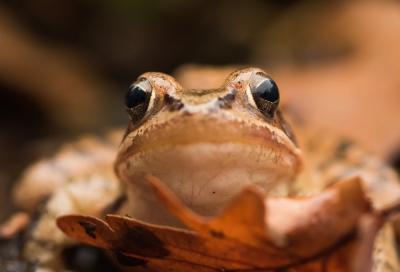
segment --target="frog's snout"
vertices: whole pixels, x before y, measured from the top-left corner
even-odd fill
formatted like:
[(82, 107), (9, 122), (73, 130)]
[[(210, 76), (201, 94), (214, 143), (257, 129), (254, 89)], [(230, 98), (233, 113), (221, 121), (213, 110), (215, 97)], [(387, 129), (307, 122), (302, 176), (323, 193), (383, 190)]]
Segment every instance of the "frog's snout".
[(228, 109), (232, 108), (232, 105), (236, 97), (236, 93), (229, 93), (221, 97), (213, 97), (208, 100), (201, 103), (183, 103), (181, 99), (176, 99), (170, 96), (167, 99), (170, 105), (170, 111), (179, 111), (184, 114), (203, 113), (209, 113), (216, 112), (222, 109)]

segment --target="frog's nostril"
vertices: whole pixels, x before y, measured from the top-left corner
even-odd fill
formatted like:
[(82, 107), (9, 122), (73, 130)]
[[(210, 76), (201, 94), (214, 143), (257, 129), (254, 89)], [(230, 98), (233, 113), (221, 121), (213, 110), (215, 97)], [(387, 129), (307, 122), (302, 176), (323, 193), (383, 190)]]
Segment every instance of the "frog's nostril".
[(226, 95), (222, 98), (219, 98), (218, 100), (220, 108), (231, 108), (232, 106), (232, 104), (235, 99), (236, 95), (232, 93), (230, 93)]
[(174, 100), (171, 104), (170, 111), (176, 111), (181, 109), (184, 105), (180, 100)]
[(177, 99), (172, 96), (168, 94), (165, 95), (165, 100), (170, 106), (169, 110), (171, 111), (175, 111), (179, 110), (184, 106), (183, 102), (179, 99)]

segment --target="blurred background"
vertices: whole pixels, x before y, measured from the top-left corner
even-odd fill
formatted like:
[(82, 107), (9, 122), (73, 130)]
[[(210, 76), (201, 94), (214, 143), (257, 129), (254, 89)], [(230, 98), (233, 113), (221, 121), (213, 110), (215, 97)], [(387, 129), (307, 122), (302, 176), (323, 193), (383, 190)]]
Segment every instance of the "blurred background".
[(192, 87), (207, 84), (219, 84), (236, 67), (256, 66), (265, 70), (274, 78), (281, 90), (283, 104), (291, 116), (298, 121), (315, 125), (356, 140), (395, 165), (399, 166), (400, 133), (400, 2), (388, 0), (333, 1), (279, 0), (216, 1), (208, 0), (148, 0), (144, 1), (126, 0), (0, 0), (0, 208), (0, 221), (10, 212), (6, 205), (10, 186), (24, 167), (35, 159), (48, 154), (61, 142), (82, 133), (100, 132), (113, 127), (125, 125), (128, 121), (123, 108), (123, 98), (128, 86), (141, 74), (148, 71), (159, 71), (177, 76), (184, 86)]
[(291, 118), (299, 122), (318, 126), (353, 139), (379, 155), (400, 169), (400, 1), (382, 0), (339, 1), (275, 0), (220, 1), (204, 0), (148, 0), (144, 1), (126, 0), (0, 0), (0, 222), (11, 212), (8, 193), (13, 183), (26, 165), (38, 158), (48, 155), (62, 142), (82, 133), (98, 133), (117, 126), (125, 126), (128, 120), (123, 109), (123, 98), (128, 86), (141, 74), (148, 71), (158, 71), (175, 75), (184, 87), (218, 86), (233, 69), (249, 66), (257, 66), (267, 71), (280, 87), (283, 105)]

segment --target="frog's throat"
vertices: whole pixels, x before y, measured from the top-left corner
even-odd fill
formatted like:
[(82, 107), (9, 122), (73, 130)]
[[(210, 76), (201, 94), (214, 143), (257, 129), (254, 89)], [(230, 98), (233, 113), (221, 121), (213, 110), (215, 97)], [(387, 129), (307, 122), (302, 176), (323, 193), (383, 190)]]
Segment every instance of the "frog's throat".
[[(197, 143), (168, 145), (135, 153), (123, 164), (119, 164), (118, 169), (120, 178), (126, 187), (126, 191), (132, 194), (131, 198), (144, 203), (143, 206), (154, 206), (157, 201), (150, 186), (147, 181), (145, 175), (150, 173), (158, 177), (186, 205), (196, 212), (205, 216), (213, 216), (220, 212), (239, 192), (248, 186), (255, 186), (266, 196), (284, 196), (288, 194), (289, 187), (297, 175), (296, 157), (288, 153), (258, 145), (250, 145), (238, 142), (216, 143), (199, 142)], [(128, 213), (135, 215), (136, 211), (132, 210)], [(148, 220), (144, 217), (139, 219)]]

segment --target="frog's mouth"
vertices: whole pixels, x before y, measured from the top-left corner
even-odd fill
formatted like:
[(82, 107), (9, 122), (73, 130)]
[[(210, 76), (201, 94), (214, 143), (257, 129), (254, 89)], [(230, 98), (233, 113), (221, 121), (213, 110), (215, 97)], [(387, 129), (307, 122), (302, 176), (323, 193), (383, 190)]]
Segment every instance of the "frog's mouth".
[(116, 171), (121, 180), (136, 191), (152, 194), (150, 187), (145, 179), (145, 174), (153, 174), (159, 178), (187, 205), (201, 214), (212, 215), (219, 211), (221, 207), (246, 186), (253, 185), (259, 187), (264, 194), (270, 196), (278, 196), (287, 195), (287, 185), (294, 181), (294, 177), (301, 168), (300, 151), (293, 143), (280, 129), (268, 124), (249, 123), (245, 120), (236, 118), (232, 119), (231, 116), (218, 114), (215, 118), (198, 116), (172, 118), (165, 122), (160, 122), (151, 126), (143, 126), (133, 133), (128, 134), (121, 146), (116, 163)]

